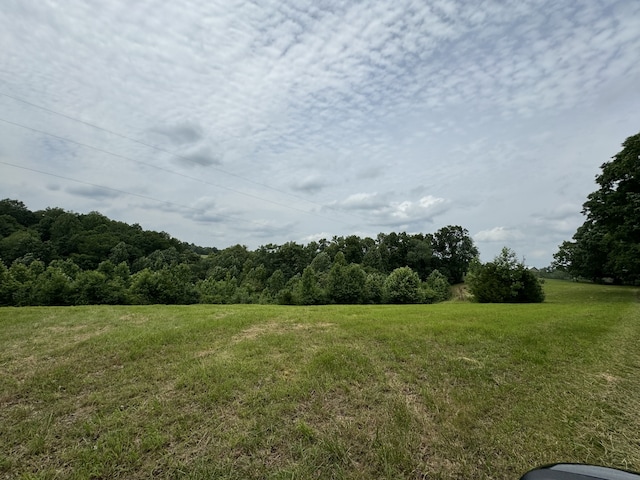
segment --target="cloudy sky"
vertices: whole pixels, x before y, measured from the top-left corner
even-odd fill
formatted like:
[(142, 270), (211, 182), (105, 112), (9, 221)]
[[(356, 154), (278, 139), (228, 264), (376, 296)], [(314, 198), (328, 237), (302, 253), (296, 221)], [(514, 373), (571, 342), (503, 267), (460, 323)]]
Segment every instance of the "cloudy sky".
[(374, 236), (380, 232), (430, 233), (446, 225), (460, 225), (469, 230), (486, 262), (507, 245), (530, 265), (547, 266), (561, 241), (569, 239), (582, 222), (581, 205), (595, 188), (600, 165), (620, 150), (624, 139), (640, 131), (640, 2), (636, 0), (518, 0), (350, 1), (262, 0), (86, 1), (3, 0), (0, 12), (0, 197), (21, 200), (32, 210), (55, 206), (81, 213), (96, 211), (118, 220), (165, 232), (184, 241), (221, 248), (240, 243), (252, 248), (269, 243), (302, 242), (338, 235)]

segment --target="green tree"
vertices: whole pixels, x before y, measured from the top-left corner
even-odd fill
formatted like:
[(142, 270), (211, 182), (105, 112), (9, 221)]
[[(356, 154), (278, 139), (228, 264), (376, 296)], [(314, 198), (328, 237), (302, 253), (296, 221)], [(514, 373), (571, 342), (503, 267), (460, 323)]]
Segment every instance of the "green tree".
[(191, 272), (187, 264), (182, 263), (169, 268), (167, 267), (154, 273), (156, 280), (155, 303), (168, 304), (192, 304), (198, 302), (198, 296), (194, 285), (191, 280)]
[(0, 200), (0, 216), (5, 215), (10, 215), (21, 225), (25, 227), (29, 227), (37, 223), (38, 219), (36, 215), (28, 209), (22, 201), (7, 199)]
[(300, 304), (301, 302), (298, 296), (298, 293), (300, 289), (301, 278), (301, 274), (296, 274), (288, 280), (283, 288), (277, 293), (276, 298), (276, 303), (283, 305), (291, 305)]
[(72, 280), (61, 268), (48, 266), (44, 272), (38, 275), (34, 290), (34, 303), (41, 305), (69, 305), (73, 303), (72, 292)]
[(290, 279), (297, 274), (301, 274), (311, 260), (308, 257), (307, 252), (303, 246), (294, 242), (287, 242), (281, 246), (274, 252), (275, 256), (275, 268), (282, 270), (286, 279)]
[(369, 272), (384, 272), (383, 261), (381, 251), (377, 243), (371, 239), (367, 239), (371, 241), (368, 245), (365, 253), (363, 256), (362, 264), (365, 269)]
[(136, 253), (134, 248), (123, 241), (120, 241), (113, 247), (109, 253), (108, 259), (112, 261), (114, 264), (118, 264), (122, 262), (126, 262), (130, 265), (132, 260), (136, 257)]
[(400, 267), (392, 271), (384, 282), (384, 297), (386, 302), (399, 304), (420, 303), (420, 280), (418, 274), (408, 267)]
[(38, 259), (42, 250), (42, 243), (37, 233), (31, 230), (19, 230), (0, 240), (0, 258), (9, 265), (15, 260), (26, 255), (31, 254)]
[(210, 277), (196, 284), (196, 291), (198, 292), (200, 303), (211, 304), (233, 304), (236, 297), (236, 292), (238, 288), (237, 281), (235, 278), (229, 277), (222, 279), (217, 279), (213, 277)]
[(347, 263), (352, 264), (358, 264), (362, 263), (363, 259), (364, 251), (364, 246), (362, 241), (357, 235), (351, 235), (344, 238), (340, 250), (344, 253)]
[(432, 266), (431, 266), (433, 258), (432, 245), (432, 239), (430, 237), (425, 237), (422, 235), (416, 235), (408, 239), (408, 247), (406, 259), (407, 265), (419, 275), (422, 280), (426, 279), (432, 270)]
[(451, 288), (445, 276), (436, 269), (432, 271), (425, 281), (423, 294), (425, 303), (434, 303), (448, 300), (451, 296)]
[(19, 306), (38, 305), (37, 293), (38, 285), (38, 276), (42, 274), (45, 270), (44, 264), (41, 261), (35, 260), (28, 265), (19, 261), (15, 261), (8, 270), (12, 280), (11, 287), (12, 287), (13, 305)]
[(132, 275), (129, 291), (134, 303), (139, 304), (149, 304), (160, 303), (159, 300), (160, 295), (159, 293), (158, 278), (150, 269), (146, 268)]
[(407, 255), (409, 248), (409, 237), (405, 232), (399, 233), (392, 232), (388, 234), (379, 233), (377, 237), (379, 250), (381, 259), (381, 265), (383, 273), (388, 273), (396, 269), (407, 265)]
[(331, 268), (332, 264), (331, 258), (327, 252), (322, 251), (317, 254), (312, 261), (310, 265), (316, 273), (328, 273)]
[(20, 286), (4, 263), (0, 261), (0, 306), (12, 306), (16, 305), (16, 300), (14, 296)]
[(78, 274), (74, 283), (74, 289), (76, 293), (75, 303), (79, 305), (95, 305), (113, 303), (108, 301), (111, 293), (108, 283), (108, 278), (104, 273), (93, 270), (85, 271)]
[(435, 267), (442, 273), (446, 275), (450, 284), (461, 283), (473, 259), (477, 257), (479, 253), (472, 240), (467, 230), (459, 226), (447, 226), (438, 230), (433, 236), (433, 249), (435, 260)]
[(0, 216), (0, 238), (6, 237), (19, 230), (24, 229), (15, 218), (10, 215), (4, 214)]
[(365, 281), (365, 295), (364, 302), (369, 303), (378, 304), (383, 302), (384, 296), (384, 283), (387, 277), (383, 274), (378, 272), (373, 272), (368, 274), (367, 275)]
[(49, 230), (50, 239), (57, 253), (62, 256), (65, 257), (77, 252), (77, 236), (82, 230), (82, 225), (76, 214), (66, 212), (56, 216)]
[(61, 215), (66, 213), (63, 209), (59, 208), (46, 208), (45, 210), (36, 212), (36, 215), (39, 219), (39, 221), (35, 228), (36, 228), (40, 235), (42, 241), (49, 241), (51, 238), (51, 230), (54, 223), (57, 218)]
[(300, 304), (307, 305), (313, 305), (326, 303), (323, 290), (320, 288), (316, 274), (313, 268), (309, 266), (304, 269), (301, 279), (298, 285), (298, 292), (297, 297)]
[(353, 304), (362, 303), (365, 297), (366, 278), (366, 274), (364, 270), (360, 265), (352, 263), (347, 266), (339, 262), (335, 262), (330, 270), (328, 280), (328, 295), (331, 302), (341, 304)]
[(49, 266), (60, 269), (66, 275), (72, 280), (75, 280), (76, 276), (80, 273), (81, 269), (70, 259), (64, 260), (54, 260), (50, 262)]
[(559, 268), (563, 268), (572, 275), (597, 280), (607, 277), (613, 278), (615, 282), (632, 284), (640, 282), (640, 133), (625, 139), (622, 150), (609, 161), (601, 165), (601, 174), (595, 178), (600, 188), (589, 195), (583, 206), (583, 213), (587, 218), (573, 236), (573, 242), (565, 242), (555, 256), (555, 265)]
[(538, 303), (544, 301), (544, 292), (541, 284), (537, 277), (521, 262), (517, 260), (516, 253), (505, 246), (501, 252), (494, 260), (483, 265), (478, 263), (468, 275), (467, 282), (470, 292), (479, 303)]
[(95, 270), (103, 260), (108, 259), (109, 254), (114, 246), (118, 243), (118, 238), (114, 235), (108, 232), (104, 232), (84, 231), (74, 236), (73, 239), (75, 245), (76, 251), (69, 256), (84, 270)]
[(286, 283), (285, 279), (284, 274), (281, 270), (277, 269), (268, 279), (266, 288), (270, 294), (274, 296), (285, 287)]
[(244, 277), (241, 286), (245, 288), (251, 297), (262, 292), (266, 288), (267, 280), (267, 271), (264, 265), (261, 264), (257, 266), (249, 268)]

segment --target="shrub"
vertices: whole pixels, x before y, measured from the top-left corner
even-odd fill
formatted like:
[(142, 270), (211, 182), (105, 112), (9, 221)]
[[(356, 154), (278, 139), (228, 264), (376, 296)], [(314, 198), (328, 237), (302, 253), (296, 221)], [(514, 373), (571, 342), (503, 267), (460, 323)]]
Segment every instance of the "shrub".
[(527, 269), (525, 265), (517, 260), (515, 252), (505, 247), (500, 254), (494, 260), (483, 265), (477, 264), (468, 275), (467, 280), (470, 291), (478, 302), (483, 303), (538, 303), (544, 301), (544, 293), (540, 282), (533, 272)]
[(384, 282), (384, 297), (386, 302), (391, 303), (403, 304), (416, 303), (420, 303), (420, 280), (418, 274), (408, 267), (401, 267), (392, 271)]
[(423, 289), (423, 299), (424, 303), (435, 303), (447, 300), (451, 297), (451, 289), (446, 276), (441, 273), (436, 269), (429, 275), (424, 284)]

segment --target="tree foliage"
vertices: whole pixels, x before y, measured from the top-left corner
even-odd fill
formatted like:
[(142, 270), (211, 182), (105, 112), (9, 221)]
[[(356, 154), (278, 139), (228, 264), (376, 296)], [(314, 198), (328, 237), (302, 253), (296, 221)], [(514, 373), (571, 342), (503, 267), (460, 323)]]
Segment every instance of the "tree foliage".
[(339, 304), (352, 304), (363, 303), (365, 295), (366, 278), (366, 274), (364, 270), (359, 264), (353, 263), (346, 265), (336, 262), (333, 265), (329, 273), (328, 282), (328, 295), (331, 302)]
[(491, 262), (475, 265), (467, 277), (467, 282), (469, 290), (478, 302), (483, 303), (538, 303), (544, 301), (544, 292), (541, 284), (536, 275), (527, 268), (522, 262), (518, 261), (515, 252), (505, 247), (497, 257)]
[(462, 282), (465, 274), (468, 270), (470, 264), (479, 255), (479, 251), (475, 246), (467, 230), (459, 226), (447, 226), (439, 230), (434, 234), (433, 247), (435, 258), (435, 268), (445, 275), (450, 283), (453, 284)]
[(431, 272), (424, 284), (423, 292), (424, 302), (427, 303), (435, 303), (447, 300), (451, 297), (451, 288), (446, 277), (436, 269)]
[(595, 178), (599, 188), (588, 196), (582, 212), (586, 217), (585, 223), (577, 229), (572, 242), (564, 242), (555, 256), (554, 267), (565, 270), (575, 277), (582, 277), (597, 281), (610, 277), (615, 283), (640, 283), (640, 133), (625, 139), (622, 150), (609, 161), (601, 165), (601, 173)]
[(222, 249), (183, 243), (163, 232), (146, 231), (138, 224), (131, 225), (111, 220), (97, 212), (78, 214), (54, 207), (32, 213), (22, 202), (5, 199), (0, 204), (0, 305), (53, 305), (158, 303), (162, 304), (213, 303), (349, 304), (393, 302), (397, 303), (442, 301), (447, 298), (450, 279), (460, 279), (468, 267), (469, 260), (477, 251), (466, 230), (458, 226), (446, 226), (434, 234), (380, 233), (376, 238), (352, 236), (316, 240), (305, 245), (290, 241), (282, 245), (269, 244), (252, 251), (242, 244)]
[(420, 302), (420, 280), (418, 274), (409, 267), (401, 267), (394, 270), (387, 278), (384, 283), (384, 298), (389, 303), (404, 304)]

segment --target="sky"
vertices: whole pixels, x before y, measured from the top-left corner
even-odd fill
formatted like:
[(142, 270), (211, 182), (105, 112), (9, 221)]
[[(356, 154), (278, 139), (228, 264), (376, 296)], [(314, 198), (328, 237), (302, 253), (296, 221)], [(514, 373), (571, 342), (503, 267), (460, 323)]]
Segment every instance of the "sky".
[(557, 249), (584, 221), (581, 210), (602, 164), (621, 150), (622, 141), (640, 131), (640, 2), (636, 0), (519, 0), (349, 1), (261, 0), (87, 1), (3, 0), (0, 12), (0, 197), (21, 200), (32, 211), (54, 206), (78, 213), (97, 211), (113, 219), (168, 233), (182, 241), (219, 249), (241, 243), (252, 249), (271, 243), (299, 242), (351, 235), (375, 237), (379, 232), (433, 233), (447, 224), (467, 228), (485, 262), (490, 260), (506, 245), (530, 266), (547, 267)]

